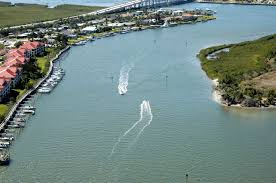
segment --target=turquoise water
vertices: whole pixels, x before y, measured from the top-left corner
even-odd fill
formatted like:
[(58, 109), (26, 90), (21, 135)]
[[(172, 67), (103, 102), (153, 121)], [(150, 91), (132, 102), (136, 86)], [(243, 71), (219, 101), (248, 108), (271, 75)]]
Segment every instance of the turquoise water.
[[(242, 183), (263, 182), (276, 182), (276, 110), (247, 110), (224, 108), (213, 101), (211, 82), (202, 70), (196, 55), (201, 48), (219, 44), (249, 40), (268, 34), (276, 33), (276, 7), (193, 4), (180, 6), (188, 8), (207, 7), (217, 11), (217, 20), (209, 22), (163, 29), (149, 30), (99, 40), (81, 47), (73, 47), (62, 60), (62, 66), (66, 71), (66, 77), (51, 94), (37, 97), (35, 105), (37, 109), (36, 115), (31, 118), (26, 127), (16, 140), (11, 150), (12, 163), (10, 167), (0, 167), (0, 183), (46, 183), (50, 182), (61, 183), (90, 182), (105, 183), (109, 182), (154, 183), (178, 183), (185, 182), (185, 174), (189, 173), (190, 182)], [(118, 82), (121, 69), (126, 68), (121, 76), (128, 85), (126, 94), (122, 96), (118, 94)], [(141, 116), (140, 120), (140, 106), (143, 102)], [(133, 126), (138, 121), (137, 125)]]

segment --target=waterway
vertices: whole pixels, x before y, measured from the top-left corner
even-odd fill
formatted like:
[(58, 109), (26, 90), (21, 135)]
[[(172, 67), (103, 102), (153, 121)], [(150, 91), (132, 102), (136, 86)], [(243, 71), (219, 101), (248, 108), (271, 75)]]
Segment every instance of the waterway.
[[(217, 104), (212, 98), (211, 82), (202, 70), (196, 55), (200, 49), (213, 45), (249, 40), (268, 34), (276, 33), (276, 7), (205, 4), (187, 4), (180, 7), (193, 8), (209, 8), (217, 11), (217, 20), (191, 25), (186, 25), (170, 28), (142, 31), (99, 40), (84, 46), (72, 48), (62, 60), (62, 67), (67, 71), (64, 79), (51, 94), (39, 96), (36, 100), (37, 114), (32, 117), (11, 148), (12, 161), (10, 167), (0, 167), (0, 183), (7, 183), (72, 183), (80, 182), (85, 183), (129, 182), (134, 183), (162, 183), (169, 182), (178, 183), (185, 182), (185, 173), (189, 174), (190, 182), (202, 182), (229, 183), (276, 182), (276, 110), (248, 110), (225, 108)], [(127, 89), (125, 95), (119, 95), (118, 90), (119, 80), (124, 82), (119, 85)]]

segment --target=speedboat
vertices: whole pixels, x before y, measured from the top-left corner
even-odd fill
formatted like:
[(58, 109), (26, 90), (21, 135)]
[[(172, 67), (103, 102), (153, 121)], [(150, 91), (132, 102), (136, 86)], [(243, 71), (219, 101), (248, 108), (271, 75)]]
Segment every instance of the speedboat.
[(28, 105), (26, 106), (22, 106), (21, 109), (30, 110), (35, 110), (35, 107)]
[(7, 141), (13, 141), (14, 139), (14, 137), (0, 137), (0, 140)]
[(35, 111), (33, 110), (27, 109), (22, 110), (23, 113), (29, 113), (34, 115), (35, 113)]
[(51, 91), (51, 89), (47, 87), (45, 87), (38, 89), (38, 92), (41, 93), (50, 93)]

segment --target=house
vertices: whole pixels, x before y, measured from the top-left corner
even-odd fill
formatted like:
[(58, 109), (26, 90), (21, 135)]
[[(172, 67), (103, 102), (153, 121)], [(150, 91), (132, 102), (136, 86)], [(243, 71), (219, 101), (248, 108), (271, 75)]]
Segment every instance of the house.
[(41, 42), (36, 41), (30, 42), (32, 41), (27, 41), (29, 42), (25, 42), (22, 46), (21, 45), (19, 49), (24, 49), (28, 51), (29, 53), (30, 51), (30, 56), (32, 57), (38, 55), (42, 55), (45, 51), (45, 44)]
[(21, 75), (21, 68), (20, 68), (16, 66), (11, 66), (5, 67), (7, 66), (1, 66), (0, 69), (0, 78), (2, 78), (10, 80), (12, 82), (10, 83), (11, 87), (17, 86), (15, 85), (20, 81)]
[(118, 27), (127, 26), (131, 26), (135, 25), (135, 22), (125, 22), (119, 23), (121, 22), (116, 22), (114, 23), (108, 23), (108, 25), (106, 26), (111, 27)]
[(65, 29), (67, 30), (63, 30), (61, 33), (68, 38), (77, 38), (77, 34), (74, 33), (74, 30), (70, 29)]
[(29, 62), (30, 59), (29, 58), (25, 58), (25, 57), (20, 56), (18, 57), (10, 57), (5, 60), (4, 65), (5, 66), (19, 66), (23, 65), (28, 62)]
[(30, 58), (31, 56), (31, 54), (28, 50), (20, 48), (18, 49), (13, 49), (9, 50), (7, 54), (6, 55), (7, 58), (12, 57), (23, 57)]
[(172, 15), (175, 16), (180, 16), (185, 12), (182, 10), (176, 10), (172, 12)]
[(0, 102), (2, 102), (5, 97), (9, 94), (11, 89), (10, 81), (9, 79), (1, 78), (0, 76)]
[(97, 27), (93, 26), (89, 26), (84, 28), (81, 30), (81, 32), (86, 33), (92, 33), (97, 31)]

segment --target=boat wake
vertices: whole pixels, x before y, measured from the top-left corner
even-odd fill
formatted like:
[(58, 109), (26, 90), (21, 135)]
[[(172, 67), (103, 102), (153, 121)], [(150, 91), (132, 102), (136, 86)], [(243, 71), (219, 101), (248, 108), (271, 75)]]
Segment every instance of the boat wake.
[(123, 149), (127, 148), (131, 145), (135, 143), (143, 132), (146, 127), (149, 126), (153, 118), (149, 101), (144, 100), (141, 104), (140, 107), (140, 119), (137, 121), (120, 137), (114, 145), (111, 152), (110, 157), (115, 153), (117, 149)]
[(120, 74), (118, 88), (118, 93), (121, 95), (123, 95), (127, 93), (128, 89), (127, 89), (129, 77), (129, 73), (131, 70), (133, 66), (131, 65), (126, 65), (122, 67), (120, 71)]

